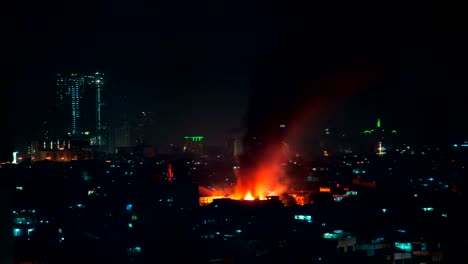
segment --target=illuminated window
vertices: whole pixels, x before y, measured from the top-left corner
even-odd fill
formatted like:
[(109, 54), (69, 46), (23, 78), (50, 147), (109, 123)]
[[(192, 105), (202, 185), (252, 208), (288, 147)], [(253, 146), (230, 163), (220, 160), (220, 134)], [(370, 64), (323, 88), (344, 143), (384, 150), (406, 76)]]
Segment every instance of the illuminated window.
[(336, 239), (338, 238), (338, 234), (328, 233), (324, 233), (323, 236), (324, 239)]
[(309, 215), (296, 215), (295, 214), (294, 219), (302, 221), (312, 222), (312, 217)]
[(23, 232), (23, 230), (18, 228), (14, 228), (13, 232), (13, 236), (18, 237), (18, 236), (22, 236)]
[(411, 252), (412, 250), (412, 244), (410, 243), (405, 243), (395, 242), (395, 247), (404, 251)]

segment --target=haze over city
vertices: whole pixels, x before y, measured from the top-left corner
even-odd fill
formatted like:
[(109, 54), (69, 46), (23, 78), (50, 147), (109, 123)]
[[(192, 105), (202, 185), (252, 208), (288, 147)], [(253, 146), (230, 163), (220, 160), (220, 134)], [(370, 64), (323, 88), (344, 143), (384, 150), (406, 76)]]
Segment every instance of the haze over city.
[(177, 263), (463, 263), (466, 238), (455, 237), (463, 229), (464, 181), (468, 164), (468, 127), (465, 118), (468, 54), (463, 9), (453, 5), (423, 2), (405, 3), (347, 2), (237, 1), (233, 2), (199, 1), (96, 1), (63, 2), (54, 1), (11, 3), (5, 10), (4, 53), (0, 78), (0, 99), (3, 135), (0, 145), (1, 226), (0, 263)]
[[(306, 73), (310, 81), (334, 74), (335, 66), (345, 63), (368, 63), (382, 69), (373, 83), (339, 99), (329, 97), (317, 110), (324, 114), (323, 120), (315, 121), (311, 133), (331, 121), (347, 127), (369, 124), (377, 116), (384, 116), (388, 121), (408, 131), (405, 135), (417, 140), (429, 132), (442, 137), (456, 135), (467, 128), (459, 120), (463, 113), (456, 107), (462, 103), (464, 92), (460, 88), (466, 86), (463, 40), (457, 32), (464, 29), (456, 21), (456, 16), (439, 17), (445, 9), (435, 10), (430, 6), (411, 4), (405, 6), (363, 3), (344, 4), (318, 3), (305, 6), (277, 1), (266, 3), (243, 1), (232, 3), (135, 3), (131, 5), (105, 2), (77, 5), (53, 2), (28, 4), (32, 7), (18, 12), (14, 53), (15, 77), (10, 86), (16, 91), (15, 100), (23, 110), (13, 111), (18, 117), (43, 111), (48, 98), (54, 93), (54, 86), (49, 82), (57, 72), (105, 72), (107, 80), (107, 103), (113, 116), (122, 111), (155, 111), (161, 139), (165, 144), (187, 133), (202, 133), (212, 142), (220, 145), (228, 132), (242, 128), (251, 92), (263, 84), (254, 84), (259, 75), (264, 75), (262, 82), (270, 82), (264, 96), (286, 100), (288, 94), (299, 89), (319, 91), (323, 88), (314, 83), (305, 87), (297, 81)], [(17, 122), (20, 141), (32, 132), (30, 125), (38, 126), (39, 118), (29, 118), (29, 122)], [(269, 97), (262, 104), (275, 100)], [(428, 141), (435, 137), (427, 136)]]

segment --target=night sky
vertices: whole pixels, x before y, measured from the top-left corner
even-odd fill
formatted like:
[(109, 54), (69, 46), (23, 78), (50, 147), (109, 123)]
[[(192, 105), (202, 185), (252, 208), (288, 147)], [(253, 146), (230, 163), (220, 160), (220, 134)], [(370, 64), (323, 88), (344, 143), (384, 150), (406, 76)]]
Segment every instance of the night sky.
[[(333, 126), (361, 130), (374, 124), (377, 117), (382, 117), (385, 123), (399, 130), (409, 140), (433, 140), (465, 136), (467, 131), (465, 106), (467, 82), (467, 46), (462, 8), (452, 5), (438, 6), (427, 1), (409, 4), (392, 1), (322, 1), (301, 5), (296, 1), (138, 1), (23, 1), (14, 5), (5, 20), (11, 27), (6, 31), (9, 50), (5, 65), (2, 92), (15, 90), (9, 96), (14, 98), (16, 112), (4, 109), (9, 116), (23, 119), (14, 121), (17, 141), (27, 137), (39, 122), (38, 114), (47, 104), (48, 97), (55, 87), (47, 85), (48, 78), (62, 71), (101, 71), (106, 73), (109, 109), (115, 117), (122, 111), (152, 111), (156, 114), (161, 143), (176, 141), (186, 134), (205, 135), (210, 144), (221, 144), (226, 136), (241, 129), (248, 113), (261, 120), (268, 108), (275, 112), (287, 111), (294, 101), (303, 96), (320, 98), (320, 109), (315, 110), (320, 117), (310, 121), (305, 134), (312, 136), (320, 127)], [(321, 81), (334, 78), (337, 68), (353, 69), (355, 63), (380, 70), (371, 72), (365, 86), (341, 95), (340, 89), (327, 92)], [(290, 101), (282, 106), (268, 102)], [(263, 98), (257, 94), (269, 94)]]

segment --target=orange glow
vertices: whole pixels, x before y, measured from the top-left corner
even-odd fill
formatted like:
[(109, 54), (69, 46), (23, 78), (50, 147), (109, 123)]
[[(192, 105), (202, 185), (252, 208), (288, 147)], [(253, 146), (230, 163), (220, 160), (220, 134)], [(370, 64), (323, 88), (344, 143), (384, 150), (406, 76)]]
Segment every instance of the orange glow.
[[(329, 111), (329, 102), (339, 104), (350, 96), (367, 88), (379, 80), (383, 72), (383, 65), (376, 65), (363, 58), (352, 58), (352, 60), (339, 62), (326, 78), (320, 79), (305, 79), (299, 86), (300, 93), (295, 89), (295, 102), (282, 117), (287, 125), (280, 125), (284, 132), (286, 142), (279, 142), (274, 138), (269, 138), (268, 131), (260, 131), (260, 138), (263, 138), (261, 150), (251, 155), (258, 155), (249, 160), (255, 160), (255, 164), (246, 164), (238, 163), (240, 168), (236, 167), (234, 171), (238, 180), (230, 197), (234, 199), (243, 199), (249, 194), (255, 199), (264, 199), (268, 196), (280, 196), (289, 189), (285, 167), (280, 165), (289, 157), (289, 143), (293, 146), (298, 145), (296, 141), (304, 137), (306, 132), (306, 125), (311, 127), (321, 120)], [(307, 92), (319, 90), (328, 91), (323, 93)], [(323, 156), (329, 156), (330, 152), (324, 152)], [(330, 188), (320, 190), (330, 192)]]
[(252, 200), (256, 199), (263, 200), (268, 196), (278, 196), (285, 192), (288, 188), (288, 184), (285, 180), (285, 173), (284, 169), (281, 165), (282, 161), (286, 158), (287, 154), (285, 151), (286, 147), (284, 142), (276, 146), (270, 147), (266, 151), (267, 154), (260, 158), (253, 168), (245, 169), (236, 169), (235, 172), (237, 174), (238, 182), (230, 198), (237, 199)]
[(330, 193), (331, 191), (332, 190), (328, 187), (320, 187), (319, 190), (319, 192), (326, 192)]
[(250, 191), (248, 191), (244, 198), (244, 200), (255, 200), (254, 195), (253, 197)]

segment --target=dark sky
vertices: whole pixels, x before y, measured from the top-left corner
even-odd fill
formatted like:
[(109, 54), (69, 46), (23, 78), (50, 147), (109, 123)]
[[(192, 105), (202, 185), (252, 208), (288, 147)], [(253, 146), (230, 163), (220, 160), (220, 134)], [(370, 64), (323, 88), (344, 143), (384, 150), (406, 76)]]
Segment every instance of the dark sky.
[[(109, 108), (115, 116), (123, 109), (130, 111), (155, 111), (160, 129), (161, 142), (174, 141), (186, 134), (206, 135), (209, 142), (219, 144), (228, 133), (242, 127), (249, 102), (253, 98), (253, 112), (260, 112), (262, 101), (295, 100), (305, 88), (312, 90), (306, 94), (312, 98), (327, 89), (317, 84), (317, 80), (333, 77), (339, 65), (351, 65), (355, 62), (382, 68), (368, 87), (362, 87), (345, 96), (331, 92), (321, 102), (321, 119), (308, 126), (311, 134), (320, 126), (338, 126), (359, 128), (373, 124), (377, 116), (383, 117), (389, 125), (396, 127), (410, 139), (432, 139), (466, 135), (467, 127), (464, 121), (465, 113), (467, 61), (465, 20), (461, 8), (449, 3), (439, 6), (428, 1), (407, 3), (391, 1), (323, 1), (319, 3), (299, 4), (307, 1), (138, 1), (27, 1), (13, 4), (5, 19), (10, 26), (7, 32), (11, 63), (4, 63), (11, 74), (3, 73), (6, 89), (15, 89), (16, 93), (9, 95), (15, 99), (17, 111), (12, 116), (28, 116), (28, 122), (15, 122), (19, 139), (33, 130), (27, 127), (38, 123), (37, 113), (47, 104), (48, 95), (54, 88), (47, 85), (47, 79), (55, 73), (65, 71), (103, 71), (107, 76)], [(270, 95), (261, 100), (249, 95), (268, 92)], [(128, 96), (124, 102), (117, 100), (121, 96)], [(307, 88), (303, 83), (312, 83)]]

